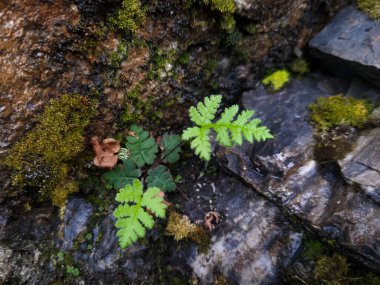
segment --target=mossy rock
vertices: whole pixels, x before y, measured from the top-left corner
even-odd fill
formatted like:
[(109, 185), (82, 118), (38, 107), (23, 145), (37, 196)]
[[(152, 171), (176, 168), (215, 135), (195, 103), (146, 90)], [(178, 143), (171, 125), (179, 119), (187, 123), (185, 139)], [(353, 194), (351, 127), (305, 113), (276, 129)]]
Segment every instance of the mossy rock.
[(369, 115), (374, 106), (371, 103), (362, 99), (357, 99), (340, 94), (326, 98), (322, 97), (317, 100), (317, 102), (310, 104), (309, 108), (311, 112), (311, 119), (313, 123), (318, 129), (325, 130), (331, 129), (332, 127), (343, 126), (343, 125), (357, 127), (361, 127), (368, 121)]
[(70, 163), (82, 150), (84, 146), (84, 129), (89, 123), (91, 118), (95, 113), (95, 101), (91, 100), (85, 96), (64, 94), (61, 98), (51, 101), (44, 111), (37, 126), (22, 139), (11, 148), (3, 164), (13, 171), (12, 180), (14, 185), (22, 187), (32, 187), (38, 189), (43, 198), (50, 198), (54, 205), (61, 207), (65, 205), (68, 195), (78, 190), (78, 184), (70, 178)]

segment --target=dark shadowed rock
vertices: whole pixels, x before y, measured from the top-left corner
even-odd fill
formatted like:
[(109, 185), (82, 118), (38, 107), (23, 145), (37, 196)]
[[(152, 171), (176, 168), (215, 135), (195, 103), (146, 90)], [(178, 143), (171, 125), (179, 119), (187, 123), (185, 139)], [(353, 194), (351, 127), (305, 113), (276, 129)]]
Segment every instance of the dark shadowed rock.
[(268, 94), (262, 86), (243, 94), (243, 108), (257, 110), (257, 114), (271, 130), (275, 137), (273, 140), (252, 146), (235, 147), (231, 149), (220, 148), (217, 152), (217, 160), (227, 169), (240, 177), (253, 188), (277, 203), (290, 215), (295, 216), (302, 220), (305, 226), (317, 231), (318, 233), (335, 239), (355, 257), (369, 266), (378, 270), (380, 266), (380, 207), (372, 200), (352, 186), (347, 185), (344, 181), (338, 168), (334, 164), (320, 165), (313, 159), (313, 131), (309, 123), (308, 105), (319, 97), (333, 95), (347, 91), (349, 87), (346, 83), (323, 76), (312, 74), (306, 78), (299, 80), (294, 80), (283, 90), (275, 94)]
[(380, 76), (380, 22), (372, 20), (364, 13), (358, 10), (353, 5), (345, 8), (316, 36), (310, 41), (311, 53), (321, 59), (323, 63), (336, 70), (342, 75), (345, 73), (359, 75), (380, 87)]

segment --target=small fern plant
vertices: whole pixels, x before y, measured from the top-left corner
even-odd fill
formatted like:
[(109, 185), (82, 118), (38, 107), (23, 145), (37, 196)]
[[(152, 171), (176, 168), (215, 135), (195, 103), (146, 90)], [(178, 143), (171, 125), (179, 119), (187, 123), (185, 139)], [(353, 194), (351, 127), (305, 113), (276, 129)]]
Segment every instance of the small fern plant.
[(239, 110), (238, 106), (234, 105), (225, 109), (222, 114), (219, 120), (213, 122), (217, 111), (221, 103), (222, 95), (213, 95), (205, 98), (204, 102), (198, 103), (197, 107), (191, 107), (189, 111), (190, 118), (197, 126), (185, 129), (182, 135), (182, 139), (186, 141), (191, 141), (191, 147), (200, 158), (209, 161), (211, 156), (210, 130), (213, 129), (216, 133), (216, 139), (221, 146), (230, 147), (234, 144), (242, 145), (244, 137), (250, 143), (256, 141), (264, 141), (273, 137), (267, 127), (261, 125), (261, 120), (256, 118), (252, 118), (255, 112), (252, 110), (245, 110), (238, 114)]
[(160, 218), (164, 218), (165, 216), (167, 206), (164, 202), (163, 198), (160, 194), (161, 190), (156, 187), (149, 187), (144, 193), (143, 189), (143, 185), (141, 181), (135, 178), (131, 184), (127, 184), (124, 188), (120, 189), (116, 196), (116, 201), (121, 203), (114, 212), (114, 217), (117, 219), (116, 226), (118, 228), (117, 235), (120, 247), (124, 249), (133, 243), (139, 238), (144, 237), (146, 232), (145, 228), (150, 229), (153, 227), (154, 223), (153, 215)]

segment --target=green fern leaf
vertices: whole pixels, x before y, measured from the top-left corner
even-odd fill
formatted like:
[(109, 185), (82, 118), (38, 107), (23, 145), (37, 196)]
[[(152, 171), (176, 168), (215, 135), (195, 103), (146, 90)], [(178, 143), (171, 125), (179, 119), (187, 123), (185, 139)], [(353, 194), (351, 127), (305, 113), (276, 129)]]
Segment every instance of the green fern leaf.
[(141, 170), (137, 168), (133, 161), (126, 159), (127, 160), (123, 160), (123, 165), (117, 165), (111, 170), (109, 170), (102, 174), (101, 178), (110, 186), (114, 188), (115, 189), (119, 189), (123, 187), (127, 184), (131, 184), (133, 180), (140, 177), (141, 175)]
[(147, 213), (148, 211), (158, 217), (165, 218), (166, 206), (163, 202), (163, 198), (158, 194), (162, 191), (159, 188), (153, 187), (148, 188), (144, 193), (143, 188), (143, 184), (137, 179), (133, 180), (132, 185), (128, 184), (117, 193), (116, 198), (117, 202), (121, 203), (114, 212), (114, 216), (117, 220), (115, 225), (118, 229), (117, 234), (121, 248), (125, 248), (130, 245), (138, 239), (144, 237), (146, 233), (145, 228), (150, 229), (154, 226), (154, 220), (151, 214)]
[(139, 127), (135, 125), (131, 125), (130, 130), (135, 134), (127, 137), (127, 141), (126, 146), (130, 153), (130, 158), (135, 162), (138, 167), (144, 166), (145, 164), (152, 165), (156, 159), (156, 155), (158, 151), (158, 146), (154, 139), (150, 136), (148, 132)]
[(165, 133), (162, 138), (161, 143), (160, 143), (164, 151), (162, 152), (161, 157), (165, 163), (173, 163), (177, 162), (180, 158), (181, 146), (180, 148), (181, 138), (179, 135), (173, 135)]
[(176, 185), (169, 171), (166, 167), (162, 165), (158, 165), (158, 166), (150, 170), (149, 169), (148, 176), (146, 180), (146, 181), (149, 187), (156, 187), (164, 191), (165, 192), (170, 192), (175, 190), (176, 189)]
[(219, 120), (213, 123), (214, 118), (222, 98), (220, 95), (213, 95), (210, 97), (205, 99), (204, 103), (198, 103), (197, 108), (191, 107), (189, 111), (191, 120), (198, 126), (195, 127), (187, 128), (182, 135), (183, 140), (191, 141), (190, 147), (196, 151), (194, 152), (207, 162), (211, 156), (211, 146), (209, 134), (212, 128), (216, 133), (216, 140), (223, 146), (229, 147), (235, 144), (242, 145), (244, 138), (252, 144), (254, 140), (258, 141), (262, 141), (273, 138), (268, 128), (260, 125), (262, 121), (252, 118), (255, 112), (251, 110), (245, 110), (238, 114), (239, 110), (238, 106), (234, 105), (224, 110)]

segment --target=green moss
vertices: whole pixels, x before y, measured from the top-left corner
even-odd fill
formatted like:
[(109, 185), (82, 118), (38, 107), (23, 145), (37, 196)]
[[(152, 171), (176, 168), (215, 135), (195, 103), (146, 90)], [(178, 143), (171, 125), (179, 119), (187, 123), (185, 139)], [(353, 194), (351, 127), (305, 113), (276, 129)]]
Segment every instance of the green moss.
[(326, 246), (322, 243), (321, 242), (316, 240), (307, 239), (303, 242), (302, 247), (303, 245), (303, 252), (302, 254), (306, 259), (311, 260), (316, 260), (320, 258), (325, 254), (326, 250)]
[(228, 32), (232, 32), (234, 29), (236, 25), (236, 22), (234, 18), (233, 14), (232, 14), (227, 13), (222, 16), (220, 24), (222, 29)]
[(169, 213), (168, 224), (167, 222), (166, 232), (170, 235), (174, 236), (174, 239), (178, 241), (185, 239), (193, 241), (197, 245), (200, 252), (207, 252), (211, 244), (211, 239), (209, 235), (202, 227), (191, 222), (187, 216), (184, 216), (175, 211), (171, 211)]
[(204, 76), (206, 80), (209, 80), (214, 74), (218, 65), (218, 61), (215, 59), (209, 58), (206, 62), (202, 67)]
[(290, 65), (290, 70), (294, 73), (301, 75), (304, 75), (308, 73), (309, 71), (309, 66), (307, 62), (307, 61), (302, 58), (298, 58), (294, 60), (293, 60)]
[(145, 12), (141, 4), (140, 0), (123, 0), (121, 8), (116, 12), (116, 15), (110, 18), (110, 22), (116, 27), (121, 30), (125, 32), (133, 33), (137, 32), (139, 27), (145, 20)]
[(265, 85), (271, 86), (272, 87), (274, 91), (276, 91), (282, 88), (285, 84), (289, 82), (290, 78), (290, 75), (288, 71), (284, 69), (283, 70), (279, 70), (269, 75), (262, 80), (262, 83)]
[(177, 62), (181, 65), (185, 65), (189, 64), (191, 58), (190, 54), (185, 52), (186, 53), (181, 54), (177, 60)]
[(249, 24), (245, 27), (245, 29), (249, 34), (253, 35), (257, 33), (257, 25), (255, 24), (251, 24), (253, 23)]
[(319, 98), (316, 102), (309, 105), (309, 108), (311, 112), (311, 119), (317, 128), (322, 130), (329, 129), (336, 126), (346, 125), (356, 127), (360, 127), (368, 121), (368, 117), (373, 107), (372, 104), (365, 100), (344, 96), (342, 94), (325, 98)]
[(380, 17), (380, 2), (377, 0), (357, 0), (358, 7), (363, 11), (367, 13), (372, 19), (379, 19)]
[(349, 265), (347, 262), (346, 258), (338, 254), (334, 254), (331, 256), (324, 256), (317, 261), (316, 266), (314, 270), (315, 278), (318, 280), (324, 280), (323, 284), (332, 285), (340, 285), (347, 284), (345, 280), (349, 270)]
[(5, 165), (13, 171), (12, 180), (14, 185), (25, 187), (38, 187), (43, 199), (49, 197), (56, 206), (64, 206), (68, 195), (78, 190), (78, 184), (70, 178), (69, 164), (80, 153), (83, 148), (84, 139), (83, 134), (85, 128), (89, 123), (91, 118), (95, 112), (95, 102), (85, 97), (78, 95), (71, 95), (65, 94), (60, 98), (51, 101), (44, 111), (37, 126), (22, 139), (12, 147), (5, 160)]
[(218, 10), (219, 12), (224, 13), (234, 13), (235, 11), (235, 1), (233, 0), (203, 0), (204, 3), (208, 5), (211, 5), (212, 9)]

